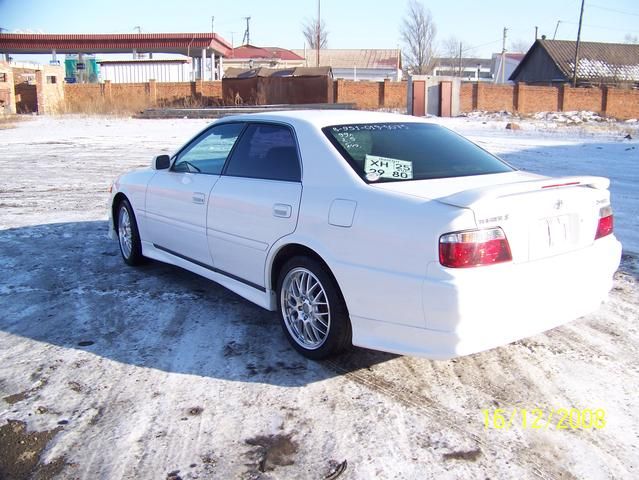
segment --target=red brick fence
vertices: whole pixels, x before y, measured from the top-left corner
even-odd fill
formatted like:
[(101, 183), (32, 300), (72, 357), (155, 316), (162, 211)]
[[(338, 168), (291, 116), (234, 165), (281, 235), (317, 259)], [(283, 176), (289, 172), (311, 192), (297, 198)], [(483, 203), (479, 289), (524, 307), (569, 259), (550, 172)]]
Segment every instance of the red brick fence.
[[(145, 83), (117, 83), (105, 82), (101, 84), (64, 84), (64, 93), (66, 110), (93, 113), (113, 111), (134, 111), (153, 106), (189, 106), (196, 107), (220, 105), (234, 105), (234, 95), (230, 94), (232, 88), (222, 88), (222, 81), (160, 83), (152, 80)], [(385, 82), (336, 80), (326, 85), (318, 85), (324, 90), (329, 89), (322, 94), (324, 101), (339, 103), (355, 103), (358, 108), (365, 109), (389, 108), (405, 111), (407, 91), (406, 82)], [(284, 88), (276, 103), (313, 103), (319, 100), (311, 93), (286, 100), (283, 96), (288, 89)], [(239, 92), (243, 102), (248, 104), (263, 103), (259, 94), (252, 95), (243, 91)], [(309, 80), (302, 77), (298, 80)], [(288, 92), (294, 92), (289, 87)]]
[(585, 110), (597, 112), (601, 115), (622, 119), (639, 118), (639, 90), (623, 89), (607, 87), (595, 88), (573, 88), (566, 85), (556, 86), (535, 86), (522, 84), (512, 85), (496, 85), (480, 83), (462, 83), (460, 97), (460, 111), (467, 112), (475, 110), (486, 111), (506, 111), (527, 114), (546, 111), (570, 111)]
[[(463, 83), (459, 91), (459, 112), (467, 112), (475, 110), (488, 111), (506, 111), (527, 114), (545, 111), (564, 111), (587, 110), (596, 112), (602, 115), (622, 119), (639, 118), (639, 90), (621, 89), (605, 87), (597, 88), (572, 88), (566, 85), (556, 87), (534, 86), (522, 84), (512, 85), (496, 85), (485, 83)], [(226, 104), (231, 100), (223, 98), (222, 82), (218, 81), (162, 83), (151, 81), (147, 83), (127, 84), (64, 84), (64, 96), (67, 111), (81, 111), (98, 113), (104, 111), (136, 111), (152, 106), (205, 106)], [(335, 80), (332, 86), (334, 103), (355, 103), (359, 109), (372, 109), (385, 108), (405, 111), (407, 104), (407, 82), (382, 82)]]

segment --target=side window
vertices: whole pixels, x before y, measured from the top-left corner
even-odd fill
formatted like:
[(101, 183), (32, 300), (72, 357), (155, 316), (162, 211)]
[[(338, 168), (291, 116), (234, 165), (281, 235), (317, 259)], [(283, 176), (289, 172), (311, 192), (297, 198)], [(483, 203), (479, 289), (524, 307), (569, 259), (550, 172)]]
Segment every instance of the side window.
[(225, 175), (295, 182), (301, 181), (300, 164), (295, 140), (291, 131), (288, 127), (278, 125), (262, 124), (251, 124), (243, 135), (226, 168)]
[(219, 175), (229, 154), (242, 130), (245, 124), (239, 123), (231, 123), (213, 127), (181, 152), (173, 166), (171, 171), (179, 172), (201, 173)]

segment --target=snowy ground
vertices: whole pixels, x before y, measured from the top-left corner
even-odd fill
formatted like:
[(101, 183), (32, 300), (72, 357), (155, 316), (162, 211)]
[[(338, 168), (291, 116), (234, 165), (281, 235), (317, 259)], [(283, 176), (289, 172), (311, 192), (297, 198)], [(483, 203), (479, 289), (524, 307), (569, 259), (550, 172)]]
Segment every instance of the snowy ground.
[[(541, 335), (494, 350), (450, 361), (436, 362), (357, 349), (345, 356), (318, 364), (293, 353), (280, 332), (276, 316), (250, 304), (221, 287), (173, 267), (152, 263), (138, 270), (123, 266), (115, 243), (106, 238), (105, 208), (110, 181), (120, 172), (147, 164), (153, 154), (170, 152), (207, 123), (202, 120), (149, 120), (41, 117), (0, 131), (0, 448), (0, 478), (25, 478), (30, 473), (59, 478), (336, 478), (345, 459), (348, 466), (339, 478), (636, 478), (639, 467), (639, 399), (636, 392), (639, 371), (638, 288), (639, 135), (634, 124), (564, 125), (549, 119), (517, 120), (522, 130), (508, 131), (502, 116), (439, 120), (523, 169), (557, 175), (578, 173), (610, 176), (618, 231), (626, 255), (609, 302), (597, 313)], [(485, 428), (482, 409), (604, 409), (606, 425), (601, 429), (522, 428), (520, 415), (509, 430)]]

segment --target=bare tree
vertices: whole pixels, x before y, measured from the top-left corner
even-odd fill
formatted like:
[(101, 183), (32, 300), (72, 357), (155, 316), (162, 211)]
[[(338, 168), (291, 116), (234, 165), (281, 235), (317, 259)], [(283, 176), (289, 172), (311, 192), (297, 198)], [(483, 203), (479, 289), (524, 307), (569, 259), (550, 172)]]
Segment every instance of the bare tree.
[(325, 22), (322, 19), (319, 23), (316, 17), (306, 21), (303, 25), (302, 31), (309, 49), (317, 49), (317, 41), (319, 35), (319, 48), (323, 49), (327, 47), (327, 41), (328, 33)]
[(400, 29), (401, 37), (405, 45), (404, 56), (409, 73), (416, 74), (427, 74), (431, 70), (434, 59), (434, 41), (436, 33), (436, 27), (433, 21), (430, 11), (421, 3), (416, 0), (409, 0), (408, 6), (408, 10), (404, 18)]
[(461, 42), (456, 36), (450, 36), (442, 43), (441, 49), (443, 56), (446, 57), (450, 67), (450, 73), (454, 76), (461, 76), (461, 72), (463, 71), (462, 59), (460, 50)]
[(639, 37), (638, 37), (635, 35), (630, 34), (626, 34), (624, 37), (624, 43), (633, 44), (639, 44)]
[(529, 50), (532, 45), (532, 43), (521, 39), (511, 41), (509, 50), (512, 52), (525, 53)]

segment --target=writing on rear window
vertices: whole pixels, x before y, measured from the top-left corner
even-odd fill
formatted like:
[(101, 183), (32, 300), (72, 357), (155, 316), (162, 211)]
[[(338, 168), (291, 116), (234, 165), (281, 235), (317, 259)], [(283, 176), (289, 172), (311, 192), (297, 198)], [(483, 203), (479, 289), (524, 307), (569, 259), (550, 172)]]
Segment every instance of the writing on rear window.
[(378, 156), (368, 155), (365, 156), (365, 169), (368, 181), (374, 181), (379, 178), (400, 179), (408, 180), (413, 178), (413, 162), (402, 160)]
[(405, 130), (409, 128), (408, 125), (399, 123), (381, 123), (377, 124), (370, 124), (348, 125), (338, 126), (332, 127), (332, 131), (336, 133), (352, 132), (367, 131), (382, 131)]

